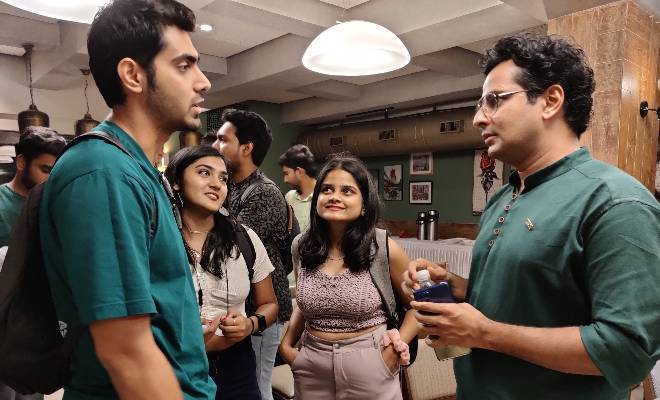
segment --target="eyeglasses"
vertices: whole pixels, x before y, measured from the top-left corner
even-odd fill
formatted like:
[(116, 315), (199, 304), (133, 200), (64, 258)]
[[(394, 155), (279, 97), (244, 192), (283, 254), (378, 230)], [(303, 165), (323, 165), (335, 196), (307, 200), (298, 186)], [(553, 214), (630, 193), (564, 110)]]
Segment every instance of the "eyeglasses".
[(499, 93), (495, 92), (490, 92), (481, 97), (477, 103), (475, 109), (475, 115), (481, 110), (487, 118), (491, 118), (496, 112), (502, 100), (507, 98), (512, 95), (524, 92), (528, 92), (528, 90), (519, 90), (513, 91)]

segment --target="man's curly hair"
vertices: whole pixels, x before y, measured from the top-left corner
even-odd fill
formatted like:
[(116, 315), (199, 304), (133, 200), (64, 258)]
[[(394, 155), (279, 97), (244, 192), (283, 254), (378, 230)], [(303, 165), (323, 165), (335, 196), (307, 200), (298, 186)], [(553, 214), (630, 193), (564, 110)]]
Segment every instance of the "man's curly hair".
[(583, 50), (562, 37), (527, 33), (522, 33), (500, 39), (493, 48), (486, 50), (480, 61), (485, 76), (500, 63), (511, 60), (522, 69), (522, 73), (516, 78), (516, 82), (527, 91), (528, 101), (532, 102), (551, 85), (558, 84), (563, 88), (565, 95), (563, 109), (566, 121), (579, 138), (586, 129), (590, 120), (593, 102), (592, 95), (595, 89), (594, 74), (588, 63)]

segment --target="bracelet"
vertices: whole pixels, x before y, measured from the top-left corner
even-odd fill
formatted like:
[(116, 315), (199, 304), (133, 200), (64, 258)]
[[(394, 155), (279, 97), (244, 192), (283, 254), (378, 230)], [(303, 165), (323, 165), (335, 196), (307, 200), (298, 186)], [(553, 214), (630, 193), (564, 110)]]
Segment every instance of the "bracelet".
[(254, 322), (251, 317), (248, 317), (248, 318), (250, 321), (252, 325), (251, 331), (250, 334), (253, 334), (254, 332), (255, 327)]

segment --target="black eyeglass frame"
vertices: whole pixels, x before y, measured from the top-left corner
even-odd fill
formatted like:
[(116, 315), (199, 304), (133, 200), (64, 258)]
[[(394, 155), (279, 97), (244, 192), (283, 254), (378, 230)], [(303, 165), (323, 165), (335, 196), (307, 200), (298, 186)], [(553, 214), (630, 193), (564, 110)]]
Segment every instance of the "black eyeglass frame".
[[(513, 95), (519, 93), (528, 92), (531, 90), (518, 90), (512, 91), (498, 93), (493, 91), (487, 93), (480, 98), (476, 104), (475, 109), (475, 116), (481, 110), (487, 118), (491, 118), (497, 111), (502, 101), (503, 100)], [(489, 95), (494, 97), (495, 106), (493, 108), (486, 104), (486, 108), (483, 107), (485, 100)], [(493, 111), (486, 111), (491, 110)]]

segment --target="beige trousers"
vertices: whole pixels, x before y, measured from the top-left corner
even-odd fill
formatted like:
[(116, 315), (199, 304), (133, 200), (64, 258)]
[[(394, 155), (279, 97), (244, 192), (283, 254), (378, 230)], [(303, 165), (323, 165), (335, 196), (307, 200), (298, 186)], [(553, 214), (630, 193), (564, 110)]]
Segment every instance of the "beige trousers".
[(398, 371), (394, 374), (389, 370), (381, 356), (381, 338), (386, 329), (384, 325), (371, 332), (351, 339), (335, 341), (327, 341), (314, 336), (304, 331), (301, 338), (301, 351), (292, 364), (291, 368), (294, 378), (295, 400), (333, 399), (340, 400), (402, 400)]

